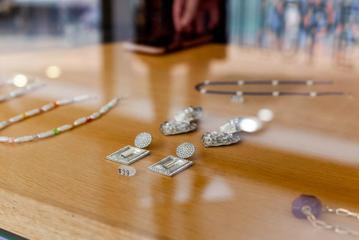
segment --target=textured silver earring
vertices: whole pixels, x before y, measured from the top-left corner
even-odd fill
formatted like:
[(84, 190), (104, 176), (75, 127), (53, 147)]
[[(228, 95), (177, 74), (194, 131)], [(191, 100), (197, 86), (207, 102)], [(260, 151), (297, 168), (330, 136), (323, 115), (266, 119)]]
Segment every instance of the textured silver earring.
[(196, 150), (194, 145), (191, 143), (185, 142), (187, 143), (183, 143), (177, 147), (176, 152), (177, 157), (171, 155), (166, 157), (158, 162), (150, 166), (149, 169), (150, 170), (156, 173), (158, 173), (167, 176), (173, 176), (182, 171), (188, 168), (193, 165), (193, 161), (187, 160), (187, 158), (189, 158), (193, 156)]
[(161, 124), (160, 129), (163, 134), (167, 136), (170, 135), (174, 135), (186, 133), (194, 131), (198, 128), (198, 122), (202, 115), (203, 111), (201, 107), (193, 107), (191, 106), (178, 113), (174, 116), (174, 119), (167, 121)]
[(260, 131), (263, 127), (263, 122), (257, 117), (240, 117), (228, 121), (224, 125), (220, 126), (219, 130), (214, 131), (205, 133), (202, 137), (202, 142), (205, 147), (214, 147), (234, 144), (241, 141), (241, 133), (254, 133)]
[(143, 132), (136, 136), (134, 143), (135, 147), (129, 145), (122, 148), (106, 157), (106, 159), (122, 164), (129, 165), (141, 159), (150, 154), (150, 151), (143, 149), (150, 145), (152, 141), (152, 137), (150, 133)]

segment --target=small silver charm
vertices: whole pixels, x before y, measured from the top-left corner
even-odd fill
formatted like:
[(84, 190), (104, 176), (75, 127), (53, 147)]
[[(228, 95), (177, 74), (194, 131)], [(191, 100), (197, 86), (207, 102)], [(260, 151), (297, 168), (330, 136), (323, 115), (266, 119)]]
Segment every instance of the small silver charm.
[(167, 136), (170, 135), (174, 135), (186, 133), (194, 131), (198, 128), (198, 124), (197, 123), (201, 117), (202, 115), (202, 111), (203, 111), (201, 107), (188, 107), (174, 116), (174, 119), (167, 121), (161, 124), (160, 129), (163, 134)]
[(122, 164), (129, 165), (141, 159), (150, 154), (150, 151), (143, 149), (150, 145), (152, 141), (152, 137), (151, 134), (147, 133), (140, 133), (135, 139), (134, 143), (136, 147), (132, 146), (129, 145), (122, 148), (106, 157), (106, 159)]
[(131, 177), (135, 175), (136, 173), (136, 169), (132, 167), (126, 166), (122, 166), (120, 167), (119, 167), (118, 171), (120, 175), (125, 176)]
[(195, 151), (195, 148), (193, 144), (189, 143), (184, 143), (180, 145), (176, 148), (177, 157), (171, 155), (154, 164), (149, 167), (149, 170), (166, 176), (173, 176), (182, 171), (188, 168), (193, 165), (193, 161), (192, 161), (185, 159), (190, 157), (194, 155)]

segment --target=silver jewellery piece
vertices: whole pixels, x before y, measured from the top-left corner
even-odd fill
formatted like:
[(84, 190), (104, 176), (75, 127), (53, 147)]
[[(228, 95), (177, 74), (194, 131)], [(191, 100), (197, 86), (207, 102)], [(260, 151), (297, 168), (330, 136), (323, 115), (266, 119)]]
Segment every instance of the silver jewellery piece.
[(138, 134), (136, 137), (134, 142), (135, 146), (142, 149), (147, 147), (151, 144), (152, 140), (152, 135), (146, 132), (145, 132)]
[(193, 161), (188, 160), (185, 158), (189, 158), (193, 156), (195, 152), (195, 148), (193, 144), (191, 143), (184, 143), (180, 145), (179, 145), (176, 150), (177, 157), (171, 155), (166, 157), (158, 162), (150, 166), (149, 169), (150, 170), (156, 173), (158, 173), (167, 176), (173, 176), (186, 169), (193, 165)]
[(198, 122), (202, 115), (203, 111), (201, 107), (193, 107), (191, 106), (178, 113), (175, 115), (173, 120), (167, 121), (161, 124), (160, 129), (163, 134), (167, 136), (170, 135), (174, 135), (186, 133), (194, 131), (198, 128)]
[[(254, 96), (258, 97), (265, 96), (279, 97), (286, 96), (298, 96), (309, 97), (332, 96), (339, 96), (346, 95), (346, 93), (341, 91), (320, 91), (322, 92), (310, 91), (297, 92), (295, 91), (253, 91), (219, 90), (213, 88), (220, 86), (238, 86), (242, 87), (244, 85), (270, 85), (276, 87), (279, 85), (305, 85), (309, 86), (318, 85), (328, 85), (333, 84), (333, 81), (321, 80), (249, 80), (227, 81), (207, 81), (209, 80), (203, 82), (196, 85), (195, 89), (202, 94), (227, 95), (232, 96), (232, 101), (238, 103), (243, 103), (246, 96)], [(208, 87), (212, 87), (212, 89), (207, 89)]]
[(198, 121), (202, 117), (202, 113), (203, 111), (201, 107), (195, 107), (192, 106), (185, 108), (183, 111), (178, 113), (174, 116), (174, 120), (176, 121), (183, 122), (187, 122)]
[(359, 213), (353, 212), (349, 210), (342, 208), (331, 208), (327, 206), (326, 206), (324, 210), (326, 212), (340, 216), (353, 218), (357, 220), (359, 220)]
[(241, 138), (239, 133), (228, 133), (217, 131), (212, 131), (214, 132), (209, 132), (205, 133), (202, 137), (202, 142), (205, 147), (216, 147), (220, 146), (231, 145), (237, 143), (241, 141)]
[(229, 120), (224, 125), (220, 126), (219, 130), (205, 133), (202, 137), (202, 142), (205, 147), (215, 147), (235, 144), (241, 141), (240, 133), (254, 133), (260, 131), (263, 127), (263, 122), (257, 117), (252, 117), (241, 117)]
[(254, 133), (259, 131), (263, 128), (263, 124), (261, 120), (257, 117), (241, 117), (230, 120), (220, 127), (220, 131), (231, 134), (239, 132)]
[(135, 175), (136, 173), (136, 169), (132, 167), (128, 166), (120, 166), (118, 170), (118, 173), (123, 176), (126, 176), (131, 177)]
[[(359, 237), (359, 232), (345, 227), (343, 227), (336, 225), (329, 224), (322, 220), (319, 220), (312, 212), (310, 207), (303, 207), (302, 210), (303, 214), (307, 217), (307, 219), (313, 226), (317, 228), (321, 228), (327, 230), (331, 230), (335, 232), (336, 233), (343, 235), (349, 235), (357, 237)], [(352, 212), (346, 209), (341, 208), (337, 209), (334, 209), (327, 207), (322, 211), (324, 212), (333, 213), (339, 216), (350, 217), (352, 217), (358, 220), (359, 220), (359, 214), (357, 213)]]
[(150, 151), (143, 149), (150, 145), (152, 141), (152, 135), (148, 133), (145, 132), (138, 134), (135, 139), (134, 144), (137, 147), (131, 146), (129, 145), (122, 148), (106, 157), (106, 159), (122, 164), (129, 165), (141, 159), (150, 154)]
[(314, 227), (332, 231), (338, 234), (344, 235), (348, 235), (356, 237), (359, 237), (359, 232), (348, 228), (335, 225), (331, 224), (319, 219), (323, 213), (331, 213), (336, 215), (355, 219), (359, 221), (359, 213), (353, 212), (343, 208), (334, 209), (323, 205), (321, 201), (316, 196), (310, 195), (302, 194), (293, 201), (292, 206), (292, 212), (294, 216), (299, 219), (305, 219), (309, 221)]
[(179, 157), (184, 159), (189, 158), (193, 156), (196, 150), (194, 145), (191, 143), (185, 142), (187, 143), (183, 143), (177, 147), (176, 151), (176, 155)]
[(191, 132), (196, 130), (198, 128), (198, 124), (194, 122), (184, 122), (174, 121), (170, 121), (168, 122), (163, 122), (165, 123), (161, 124), (160, 129), (162, 133), (163, 134), (167, 136), (170, 135), (174, 135)]

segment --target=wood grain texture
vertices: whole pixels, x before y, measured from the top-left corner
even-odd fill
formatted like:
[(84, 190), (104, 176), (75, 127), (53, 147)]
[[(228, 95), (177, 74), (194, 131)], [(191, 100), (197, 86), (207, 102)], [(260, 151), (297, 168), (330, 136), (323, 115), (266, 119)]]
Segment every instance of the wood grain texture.
[[(345, 239), (330, 232), (315, 229), (306, 222), (293, 218), (290, 211), (291, 201), (301, 193), (315, 194), (332, 207), (343, 207), (359, 211), (359, 110), (358, 97), (359, 91), (358, 72), (357, 68), (344, 69), (322, 58), (309, 62), (304, 58), (218, 45), (210, 45), (161, 57), (155, 57), (132, 54), (124, 51), (120, 44), (74, 49), (4, 55), (0, 55), (0, 72), (5, 76), (19, 72), (45, 78), (47, 66), (56, 65), (62, 69), (61, 78), (44, 80), (48, 84), (45, 88), (21, 98), (0, 105), (0, 118), (4, 119), (54, 100), (84, 94), (100, 95), (99, 100), (64, 107), (50, 113), (29, 120), (5, 130), (0, 134), (14, 136), (35, 133), (56, 127), (93, 112), (104, 102), (114, 96), (127, 96), (126, 100), (102, 119), (59, 136), (47, 140), (21, 145), (0, 145), (0, 227), (32, 239), (276, 239)], [(311, 98), (296, 97), (280, 98), (265, 97), (247, 98), (245, 104), (233, 104), (227, 97), (201, 95), (194, 90), (194, 85), (206, 79), (222, 80), (257, 79), (333, 79), (336, 84), (315, 88), (321, 90), (340, 90), (350, 92), (352, 96)], [(227, 147), (207, 149), (202, 147), (200, 140), (202, 133), (215, 129), (227, 120), (236, 116), (253, 115), (264, 106), (272, 109), (276, 117), (261, 133), (244, 136), (243, 143)], [(126, 178), (117, 174), (117, 164), (105, 160), (105, 156), (125, 145), (132, 144), (135, 136), (142, 131), (153, 133), (154, 142), (149, 148), (151, 155), (133, 165), (137, 170), (136, 177)], [(147, 171), (148, 166), (168, 155), (175, 153), (176, 146), (185, 141), (193, 142), (198, 150), (194, 159), (196, 165), (171, 179)], [(160, 134), (159, 125), (187, 105), (199, 105), (205, 108), (199, 131), (185, 135), (166, 137)], [(328, 217), (327, 220), (346, 224), (345, 219)], [(308, 87), (290, 86), (287, 90), (308, 90)]]

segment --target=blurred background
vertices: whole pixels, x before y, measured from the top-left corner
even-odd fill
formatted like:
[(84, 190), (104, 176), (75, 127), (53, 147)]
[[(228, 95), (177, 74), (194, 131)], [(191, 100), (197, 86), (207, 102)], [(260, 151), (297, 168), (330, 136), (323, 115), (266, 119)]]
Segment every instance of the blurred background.
[(0, 0), (0, 51), (22, 51), (40, 49), (54, 47), (65, 47), (97, 43), (101, 41), (101, 25), (100, 27), (101, 18), (100, 1), (96, 0)]
[[(24, 51), (51, 48), (74, 47), (105, 42), (124, 41), (130, 41), (148, 45), (167, 46), (178, 40), (178, 35), (174, 26), (173, 8), (174, 0), (45, 0), (0, 0), (0, 52)], [(198, 31), (185, 30), (185, 34), (180, 34), (180, 39), (187, 38), (195, 38), (204, 32), (213, 35), (212, 41), (241, 45), (246, 47), (277, 50), (292, 54), (298, 52), (310, 55), (324, 55), (339, 58), (344, 55), (353, 57), (356, 53), (356, 46), (358, 42), (359, 6), (359, 0), (212, 0), (208, 0), (213, 3), (208, 10), (210, 14), (214, 8), (218, 8), (219, 16), (214, 22), (216, 27)], [(212, 23), (209, 15), (204, 17), (204, 25)], [(207, 1), (193, 0), (200, 5)]]

